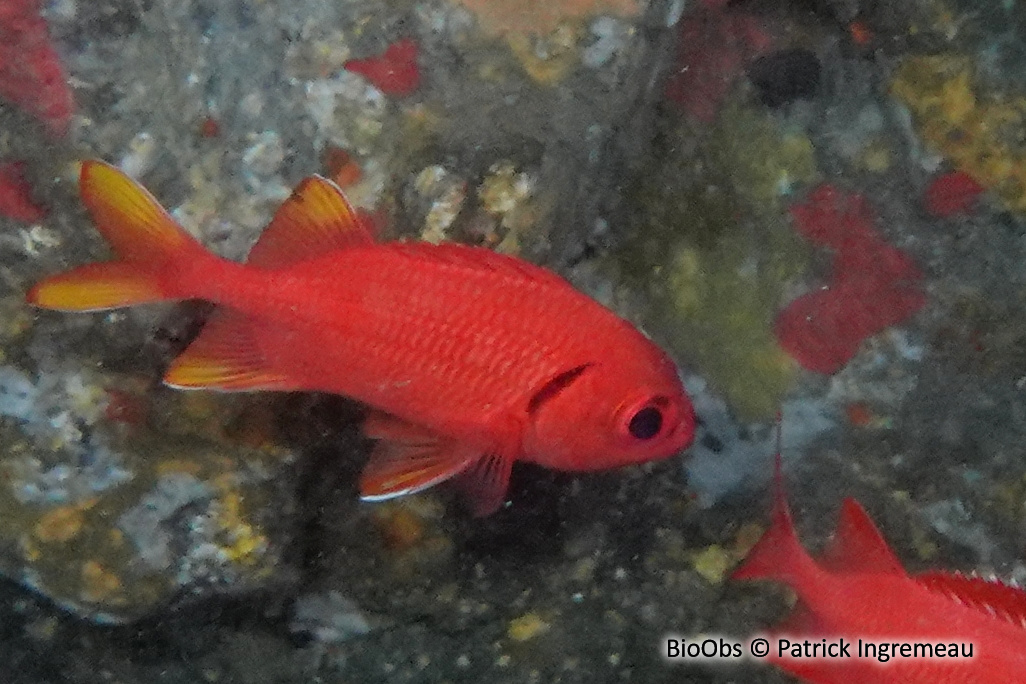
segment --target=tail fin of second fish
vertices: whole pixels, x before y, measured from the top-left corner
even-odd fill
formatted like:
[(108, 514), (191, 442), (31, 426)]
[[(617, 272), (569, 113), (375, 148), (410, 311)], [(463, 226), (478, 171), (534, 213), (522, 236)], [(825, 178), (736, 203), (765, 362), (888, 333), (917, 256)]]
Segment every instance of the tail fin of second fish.
[(97, 227), (118, 256), (118, 260), (84, 265), (42, 280), (28, 292), (27, 301), (40, 307), (69, 311), (94, 311), (159, 301), (194, 297), (186, 288), (195, 279), (187, 275), (219, 260), (181, 228), (148, 191), (116, 168), (100, 161), (87, 161), (82, 164), (80, 174), (80, 195)]

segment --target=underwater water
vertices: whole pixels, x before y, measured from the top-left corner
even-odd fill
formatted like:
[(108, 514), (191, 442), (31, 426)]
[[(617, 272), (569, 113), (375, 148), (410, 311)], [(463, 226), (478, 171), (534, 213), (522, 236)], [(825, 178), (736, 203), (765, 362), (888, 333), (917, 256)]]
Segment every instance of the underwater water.
[[(838, 658), (815, 670), (722, 653), (699, 659), (676, 647), (708, 638), (749, 649), (751, 636), (789, 630), (811, 637), (900, 637), (913, 616), (952, 627), (931, 637), (1000, 645), (1012, 666), (973, 662), (969, 682), (1026, 680), (1024, 635), (1026, 562), (1026, 78), (1026, 16), (1015, 2), (819, 0), (374, 0), (267, 2), (236, 0), (0, 0), (0, 680), (13, 683), (376, 682), (751, 682), (922, 681)], [(799, 537), (841, 589), (811, 590), (779, 538), (774, 496), (788, 499)], [(146, 222), (150, 199), (109, 167), (144, 186), (186, 235), (243, 270), (212, 259), (174, 229), (136, 244), (111, 227)], [(333, 249), (381, 249), (400, 240), (406, 267), (331, 271)], [(314, 312), (312, 327), (262, 313), (229, 327), (227, 315), (295, 293), (290, 311)], [(893, 553), (862, 522), (834, 533), (846, 496), (859, 501)], [(345, 319), (339, 301), (361, 287), (375, 294), (365, 320)], [(302, 216), (256, 251), (250, 251), (283, 203)], [(351, 205), (306, 203), (293, 189), (339, 187)], [(660, 396), (622, 416), (621, 388), (638, 384)], [(521, 444), (544, 443), (543, 433), (582, 447), (547, 459)], [(440, 290), (442, 327), (409, 313)], [(43, 278), (120, 256), (116, 270), (75, 271), (76, 281)], [(448, 377), (430, 394), (402, 395), (406, 382)], [(659, 450), (691, 429), (678, 392), (697, 419), (686, 449)], [(256, 357), (274, 340), (292, 375)], [(463, 461), (459, 433), (493, 440)], [(644, 337), (595, 312), (594, 300), (643, 331)], [(273, 269), (315, 263), (303, 277), (272, 279)], [(477, 387), (494, 387), (495, 405), (465, 399)], [(954, 572), (998, 578), (1002, 584), (961, 584)], [(623, 468), (588, 465), (607, 446)], [(345, 349), (346, 372), (316, 365)], [(454, 426), (425, 436), (417, 416)], [(411, 426), (375, 421), (389, 406)], [(485, 302), (480, 315), (459, 313), (474, 296)], [(468, 340), (497, 353), (482, 362)], [(481, 249), (420, 248), (453, 242)], [(525, 264), (558, 272), (568, 286)]]

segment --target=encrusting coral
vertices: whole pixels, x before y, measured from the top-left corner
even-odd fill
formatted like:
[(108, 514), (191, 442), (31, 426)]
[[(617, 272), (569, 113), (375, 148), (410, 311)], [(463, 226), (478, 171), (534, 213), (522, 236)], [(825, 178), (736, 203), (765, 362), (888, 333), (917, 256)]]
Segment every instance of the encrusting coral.
[(1026, 123), (1026, 96), (988, 93), (976, 82), (972, 62), (968, 57), (951, 54), (907, 58), (898, 68), (891, 83), (891, 93), (912, 111), (921, 137), (948, 158), (954, 166), (997, 195), (1008, 209), (1018, 212), (1026, 212), (1026, 147), (1023, 143), (1022, 132)]

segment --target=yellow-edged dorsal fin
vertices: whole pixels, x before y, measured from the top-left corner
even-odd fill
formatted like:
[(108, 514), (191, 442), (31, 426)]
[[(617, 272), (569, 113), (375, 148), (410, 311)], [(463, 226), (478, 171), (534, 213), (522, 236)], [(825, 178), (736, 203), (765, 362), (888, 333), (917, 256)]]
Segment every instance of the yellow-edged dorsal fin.
[(250, 252), (246, 264), (268, 268), (277, 268), (311, 259), (329, 252), (374, 243), (373, 237), (343, 193), (333, 182), (316, 175), (304, 179), (277, 211), (275, 215)]

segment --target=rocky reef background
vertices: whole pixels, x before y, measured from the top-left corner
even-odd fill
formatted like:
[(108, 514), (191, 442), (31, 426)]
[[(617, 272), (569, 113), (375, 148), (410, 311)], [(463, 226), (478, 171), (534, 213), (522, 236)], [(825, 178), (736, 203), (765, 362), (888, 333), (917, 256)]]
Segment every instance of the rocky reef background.
[[(788, 486), (803, 537), (813, 547), (824, 540), (843, 495), (861, 499), (907, 566), (976, 570), (1022, 580), (1026, 529), (1026, 317), (1026, 149), (1025, 14), (1017, 4), (997, 1), (723, 0), (373, 0), (270, 2), (195, 0), (8, 0), (0, 6), (0, 597), (0, 676), (6, 682), (783, 682), (785, 677), (755, 664), (706, 668), (667, 665), (659, 644), (666, 633), (749, 635), (787, 614), (785, 594), (724, 579), (764, 528), (775, 416), (781, 411)], [(699, 438), (684, 459), (581, 477), (518, 467), (507, 507), (488, 519), (471, 520), (445, 490), (378, 506), (358, 503), (354, 483), (369, 446), (359, 433), (361, 408), (335, 396), (182, 394), (159, 386), (162, 369), (194, 336), (210, 310), (195, 304), (76, 316), (29, 310), (23, 294), (40, 276), (108, 254), (75, 196), (75, 160), (105, 158), (143, 182), (189, 231), (226, 258), (242, 259), (275, 208), (303, 176), (321, 172), (339, 183), (384, 236), (480, 244), (546, 265), (644, 328), (675, 356), (703, 423)]]

